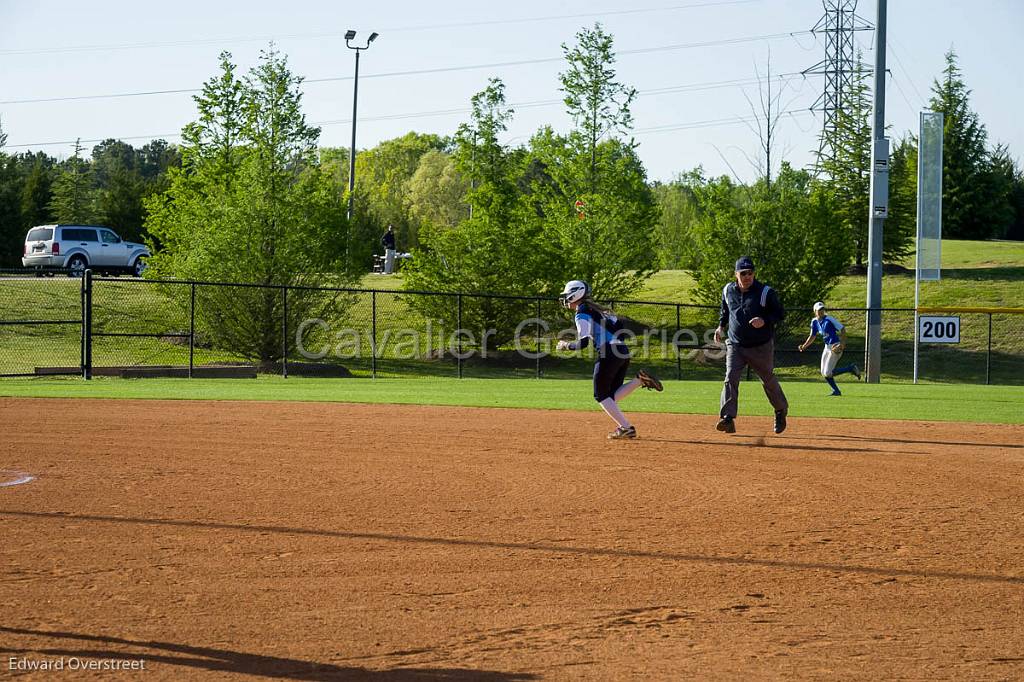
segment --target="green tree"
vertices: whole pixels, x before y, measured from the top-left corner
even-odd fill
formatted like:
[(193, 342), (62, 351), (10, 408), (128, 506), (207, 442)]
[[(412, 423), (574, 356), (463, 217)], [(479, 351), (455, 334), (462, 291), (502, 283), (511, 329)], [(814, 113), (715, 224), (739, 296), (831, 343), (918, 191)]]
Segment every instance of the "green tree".
[[(654, 270), (657, 262), (655, 231), (659, 218), (658, 207), (641, 162), (633, 146), (616, 139), (605, 140), (598, 145), (595, 155), (599, 179), (595, 192), (587, 192), (590, 163), (589, 152), (582, 152), (573, 142), (573, 136), (560, 136), (545, 128), (531, 139), (530, 156), (534, 169), (528, 199), (534, 207), (534, 213), (543, 221), (546, 238), (557, 258), (552, 261), (554, 279), (546, 288), (560, 287), (568, 279), (582, 279), (589, 283), (597, 295), (606, 299), (626, 297), (637, 291)], [(581, 202), (582, 211), (577, 211), (577, 201)]]
[(55, 220), (61, 223), (72, 223), (89, 224), (97, 221), (96, 204), (96, 194), (93, 187), (92, 170), (88, 162), (81, 158), (82, 146), (76, 141), (74, 155), (63, 163), (53, 184), (51, 200), (48, 207)]
[(587, 187), (592, 193), (597, 191), (599, 169), (597, 148), (600, 141), (610, 133), (628, 131), (632, 125), (630, 106), (636, 95), (636, 90), (616, 81), (615, 56), (613, 49), (613, 37), (605, 32), (597, 22), (592, 29), (583, 29), (577, 33), (575, 46), (571, 47), (563, 43), (562, 49), (569, 66), (568, 70), (560, 75), (565, 104), (575, 123), (576, 129), (573, 134), (589, 155), (589, 170), (587, 176)]
[[(522, 156), (499, 141), (513, 113), (506, 103), (504, 84), (498, 79), (491, 79), (487, 87), (472, 97), (472, 122), (461, 125), (456, 136), (455, 150), (456, 170), (473, 185), (468, 196), (472, 215), (454, 228), (432, 224), (424, 225), (420, 244), (406, 272), (405, 289), (450, 292), (472, 292), (527, 297), (542, 291), (551, 278), (547, 273), (556, 255), (550, 252), (542, 238), (544, 226), (517, 188), (515, 173)], [(462, 306), (461, 327), (473, 331), (476, 343), (488, 351), (510, 340), (518, 321), (533, 314), (532, 302), (484, 297), (464, 297)], [(424, 314), (454, 328), (459, 320), (457, 309), (451, 300), (438, 297), (417, 297), (409, 300)]]
[(763, 179), (750, 187), (738, 186), (725, 177), (710, 180), (694, 189), (702, 212), (693, 229), (696, 248), (704, 255), (700, 265), (693, 269), (697, 298), (704, 303), (716, 305), (720, 302), (722, 287), (733, 279), (733, 264), (740, 255), (751, 255), (758, 267), (758, 278), (774, 287), (786, 306), (806, 305), (828, 294), (850, 261), (852, 245), (845, 240), (836, 240), (829, 195), (820, 185), (813, 182), (808, 171), (794, 169), (784, 162), (770, 188)]
[(996, 233), (998, 221), (1004, 210), (1006, 198), (993, 196), (987, 146), (987, 132), (977, 113), (971, 110), (969, 100), (970, 91), (963, 80), (953, 49), (945, 54), (946, 64), (941, 81), (936, 79), (932, 87), (931, 110), (944, 113), (943, 158), (943, 236), (949, 238), (984, 239)]
[(96, 210), (98, 219), (104, 224), (114, 228), (122, 238), (134, 241), (141, 240), (144, 215), (143, 202), (147, 187), (138, 169), (136, 150), (130, 145), (118, 140), (109, 139), (94, 147), (92, 154), (93, 179), (96, 186)]
[(49, 207), (55, 168), (55, 159), (40, 152), (23, 156), (21, 165), (28, 168), (24, 183), (21, 188), (20, 198), (21, 227), (26, 230), (34, 226), (52, 223), (54, 219)]
[[(185, 127), (182, 168), (170, 170), (169, 190), (146, 201), (149, 212), (146, 227), (161, 246), (154, 254), (149, 273), (177, 278), (276, 285), (309, 285), (324, 282), (350, 284), (358, 273), (343, 270), (346, 224), (342, 189), (331, 174), (320, 169), (315, 150), (319, 130), (307, 124), (301, 110), (300, 79), (291, 73), (283, 56), (272, 50), (261, 53), (260, 63), (241, 81), (235, 80), (230, 55), (221, 55), (221, 74), (207, 82), (197, 101), (200, 119)], [(281, 290), (264, 288), (204, 287), (197, 290), (197, 315), (215, 344), (267, 365), (281, 358), (283, 344), (293, 346), (293, 338), (282, 339), (283, 296)], [(287, 300), (289, 329), (296, 329), (301, 320), (341, 310), (339, 297), (301, 289), (291, 289)]]
[(360, 204), (366, 219), (365, 224), (358, 225), (358, 233), (364, 235), (369, 248), (368, 254), (380, 249), (379, 238), (389, 224), (394, 226), (399, 250), (408, 250), (418, 245), (418, 232), (419, 224), (410, 213), (408, 202), (409, 184), (417, 169), (421, 158), (426, 152), (446, 149), (446, 141), (438, 135), (409, 133), (401, 137), (381, 142), (374, 148), (362, 152), (356, 156), (356, 175), (358, 182), (356, 202)]
[(20, 266), (20, 258), (25, 235), (22, 230), (22, 218), (20, 208), (20, 193), (23, 181), (17, 159), (0, 151), (0, 267), (11, 267)]
[[(889, 216), (884, 222), (883, 233), (883, 259), (888, 262), (899, 262), (912, 252), (916, 245), (917, 195), (917, 176), (918, 154), (917, 141), (914, 136), (908, 135), (893, 144), (890, 157)], [(864, 221), (866, 226), (868, 218), (865, 207)]]
[(1009, 234), (1019, 218), (1018, 198), (1016, 194), (1020, 174), (1008, 148), (1000, 144), (991, 152), (986, 173), (987, 177), (985, 183), (989, 200), (990, 214), (993, 226), (993, 236), (1002, 238)]
[(226, 190), (238, 173), (238, 167), (250, 141), (245, 139), (243, 130), (246, 114), (245, 83), (235, 75), (236, 67), (231, 61), (232, 55), (226, 51), (219, 55), (220, 75), (204, 83), (201, 94), (193, 97), (199, 112), (198, 119), (186, 125), (182, 130), (183, 148), (183, 163), (204, 165), (205, 176), (210, 179), (218, 178)]
[(665, 184), (657, 183), (653, 185), (652, 190), (660, 212), (660, 218), (655, 230), (658, 258), (661, 267), (667, 269), (692, 269), (698, 267), (703, 256), (693, 246), (692, 227), (701, 213), (694, 188), (706, 183), (702, 168), (698, 167), (686, 173), (681, 173), (672, 181)]
[(1003, 238), (1017, 240), (1024, 240), (1024, 170), (1014, 163), (1013, 177), (1009, 197), (1010, 204), (1013, 208), (1014, 217), (1012, 222), (1007, 228)]
[(413, 176), (408, 183), (407, 206), (412, 217), (421, 225), (428, 225), (440, 228), (455, 228), (469, 217), (469, 205), (467, 201), (467, 194), (470, 188), (469, 183), (457, 170), (454, 159), (448, 154), (439, 150), (433, 149), (423, 154)]
[(549, 245), (558, 255), (553, 271), (555, 279), (547, 287), (560, 286), (567, 279), (581, 278), (588, 282), (598, 296), (608, 299), (625, 297), (638, 290), (656, 267), (655, 228), (660, 214), (634, 143), (620, 138), (633, 125), (629, 107), (637, 92), (616, 80), (612, 37), (598, 25), (578, 32), (575, 46), (562, 45), (569, 67), (560, 77), (564, 101), (575, 126), (567, 135), (558, 135), (548, 126), (532, 137), (525, 170), (521, 173), (525, 191), (536, 215), (543, 221)]

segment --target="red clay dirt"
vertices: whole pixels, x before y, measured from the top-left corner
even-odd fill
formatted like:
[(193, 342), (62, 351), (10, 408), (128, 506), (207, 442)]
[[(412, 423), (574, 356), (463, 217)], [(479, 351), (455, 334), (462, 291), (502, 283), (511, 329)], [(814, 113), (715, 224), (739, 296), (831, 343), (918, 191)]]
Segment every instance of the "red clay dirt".
[[(767, 679), (1022, 679), (1024, 670), (1024, 427), (994, 425), (793, 419), (786, 434), (773, 436), (767, 418), (741, 418), (736, 436), (717, 433), (711, 416), (636, 414), (640, 440), (609, 443), (610, 421), (601, 413), (345, 404), (0, 399), (0, 485), (30, 474), (36, 480), (0, 487), (0, 600), (0, 670), (9, 674), (60, 661), (65, 671), (38, 670), (24, 679), (81, 679), (83, 665), (105, 679), (266, 678), (304, 680)], [(145, 671), (110, 670), (132, 664)]]

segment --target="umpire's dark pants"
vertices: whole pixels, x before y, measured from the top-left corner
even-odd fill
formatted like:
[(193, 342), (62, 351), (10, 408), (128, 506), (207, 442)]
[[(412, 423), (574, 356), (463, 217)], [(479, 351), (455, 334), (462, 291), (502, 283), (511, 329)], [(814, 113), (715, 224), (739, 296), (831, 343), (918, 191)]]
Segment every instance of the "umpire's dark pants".
[(773, 356), (774, 342), (770, 341), (759, 346), (745, 347), (730, 343), (726, 344), (726, 374), (721, 399), (720, 418), (735, 418), (737, 414), (739, 386), (743, 370), (749, 365), (760, 377), (766, 396), (776, 411), (788, 409), (788, 402), (778, 380), (773, 371), (774, 360)]

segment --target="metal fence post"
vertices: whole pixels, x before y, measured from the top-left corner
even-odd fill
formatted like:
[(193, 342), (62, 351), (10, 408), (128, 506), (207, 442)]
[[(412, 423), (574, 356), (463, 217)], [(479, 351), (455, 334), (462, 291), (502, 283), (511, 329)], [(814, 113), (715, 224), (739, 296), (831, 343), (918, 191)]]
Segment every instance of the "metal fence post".
[(377, 359), (376, 345), (377, 341), (377, 292), (375, 290), (371, 292), (372, 309), (371, 324), (371, 374), (372, 378), (376, 379)]
[(536, 313), (537, 322), (536, 327), (537, 331), (535, 353), (536, 357), (536, 377), (534, 378), (540, 379), (542, 375), (541, 370), (541, 318), (542, 310), (541, 312), (542, 301), (540, 297), (537, 298)]
[(681, 306), (676, 303), (676, 335), (673, 345), (677, 359), (677, 380), (682, 380), (681, 371), (681, 354), (678, 342), (678, 333), (681, 327)]
[(92, 287), (92, 270), (88, 269), (83, 273), (82, 284), (82, 372), (84, 380), (90, 380), (92, 376)]
[(462, 324), (463, 302), (462, 294), (461, 293), (457, 295), (457, 328), (456, 333), (458, 340), (457, 365), (457, 373), (459, 379), (463, 378), (462, 351)]
[(988, 312), (988, 334), (986, 360), (986, 385), (991, 385), (991, 367), (992, 345), (992, 313)]
[(282, 372), (283, 378), (288, 379), (288, 373), (287, 363), (288, 347), (288, 287), (283, 285), (282, 290), (283, 319), (282, 323)]
[(196, 285), (194, 281), (190, 285), (190, 315), (189, 338), (189, 355), (188, 378), (193, 378), (194, 360), (195, 334), (195, 313)]

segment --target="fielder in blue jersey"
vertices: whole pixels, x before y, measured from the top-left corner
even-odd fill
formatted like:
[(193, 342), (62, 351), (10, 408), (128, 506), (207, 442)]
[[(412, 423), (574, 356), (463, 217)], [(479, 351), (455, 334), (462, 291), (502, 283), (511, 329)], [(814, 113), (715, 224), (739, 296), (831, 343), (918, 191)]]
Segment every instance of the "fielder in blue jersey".
[(574, 310), (574, 319), (577, 331), (577, 341), (560, 340), (557, 345), (558, 350), (576, 351), (594, 344), (596, 353), (593, 377), (594, 397), (601, 407), (617, 424), (617, 429), (608, 435), (608, 439), (632, 439), (637, 437), (636, 430), (617, 404), (640, 386), (657, 391), (662, 391), (663, 387), (659, 379), (641, 369), (633, 380), (626, 383), (625, 378), (630, 362), (630, 354), (619, 333), (623, 329), (616, 314), (591, 300), (589, 287), (584, 281), (574, 280), (567, 283), (559, 298), (564, 307)]
[(812, 344), (818, 335), (822, 336), (824, 346), (820, 366), (820, 372), (832, 389), (830, 396), (840, 396), (841, 392), (833, 377), (846, 373), (852, 373), (858, 380), (862, 377), (856, 364), (852, 364), (836, 369), (846, 345), (845, 327), (835, 318), (827, 314), (824, 303), (818, 300), (813, 307), (814, 316), (808, 338), (798, 348), (802, 352)]

